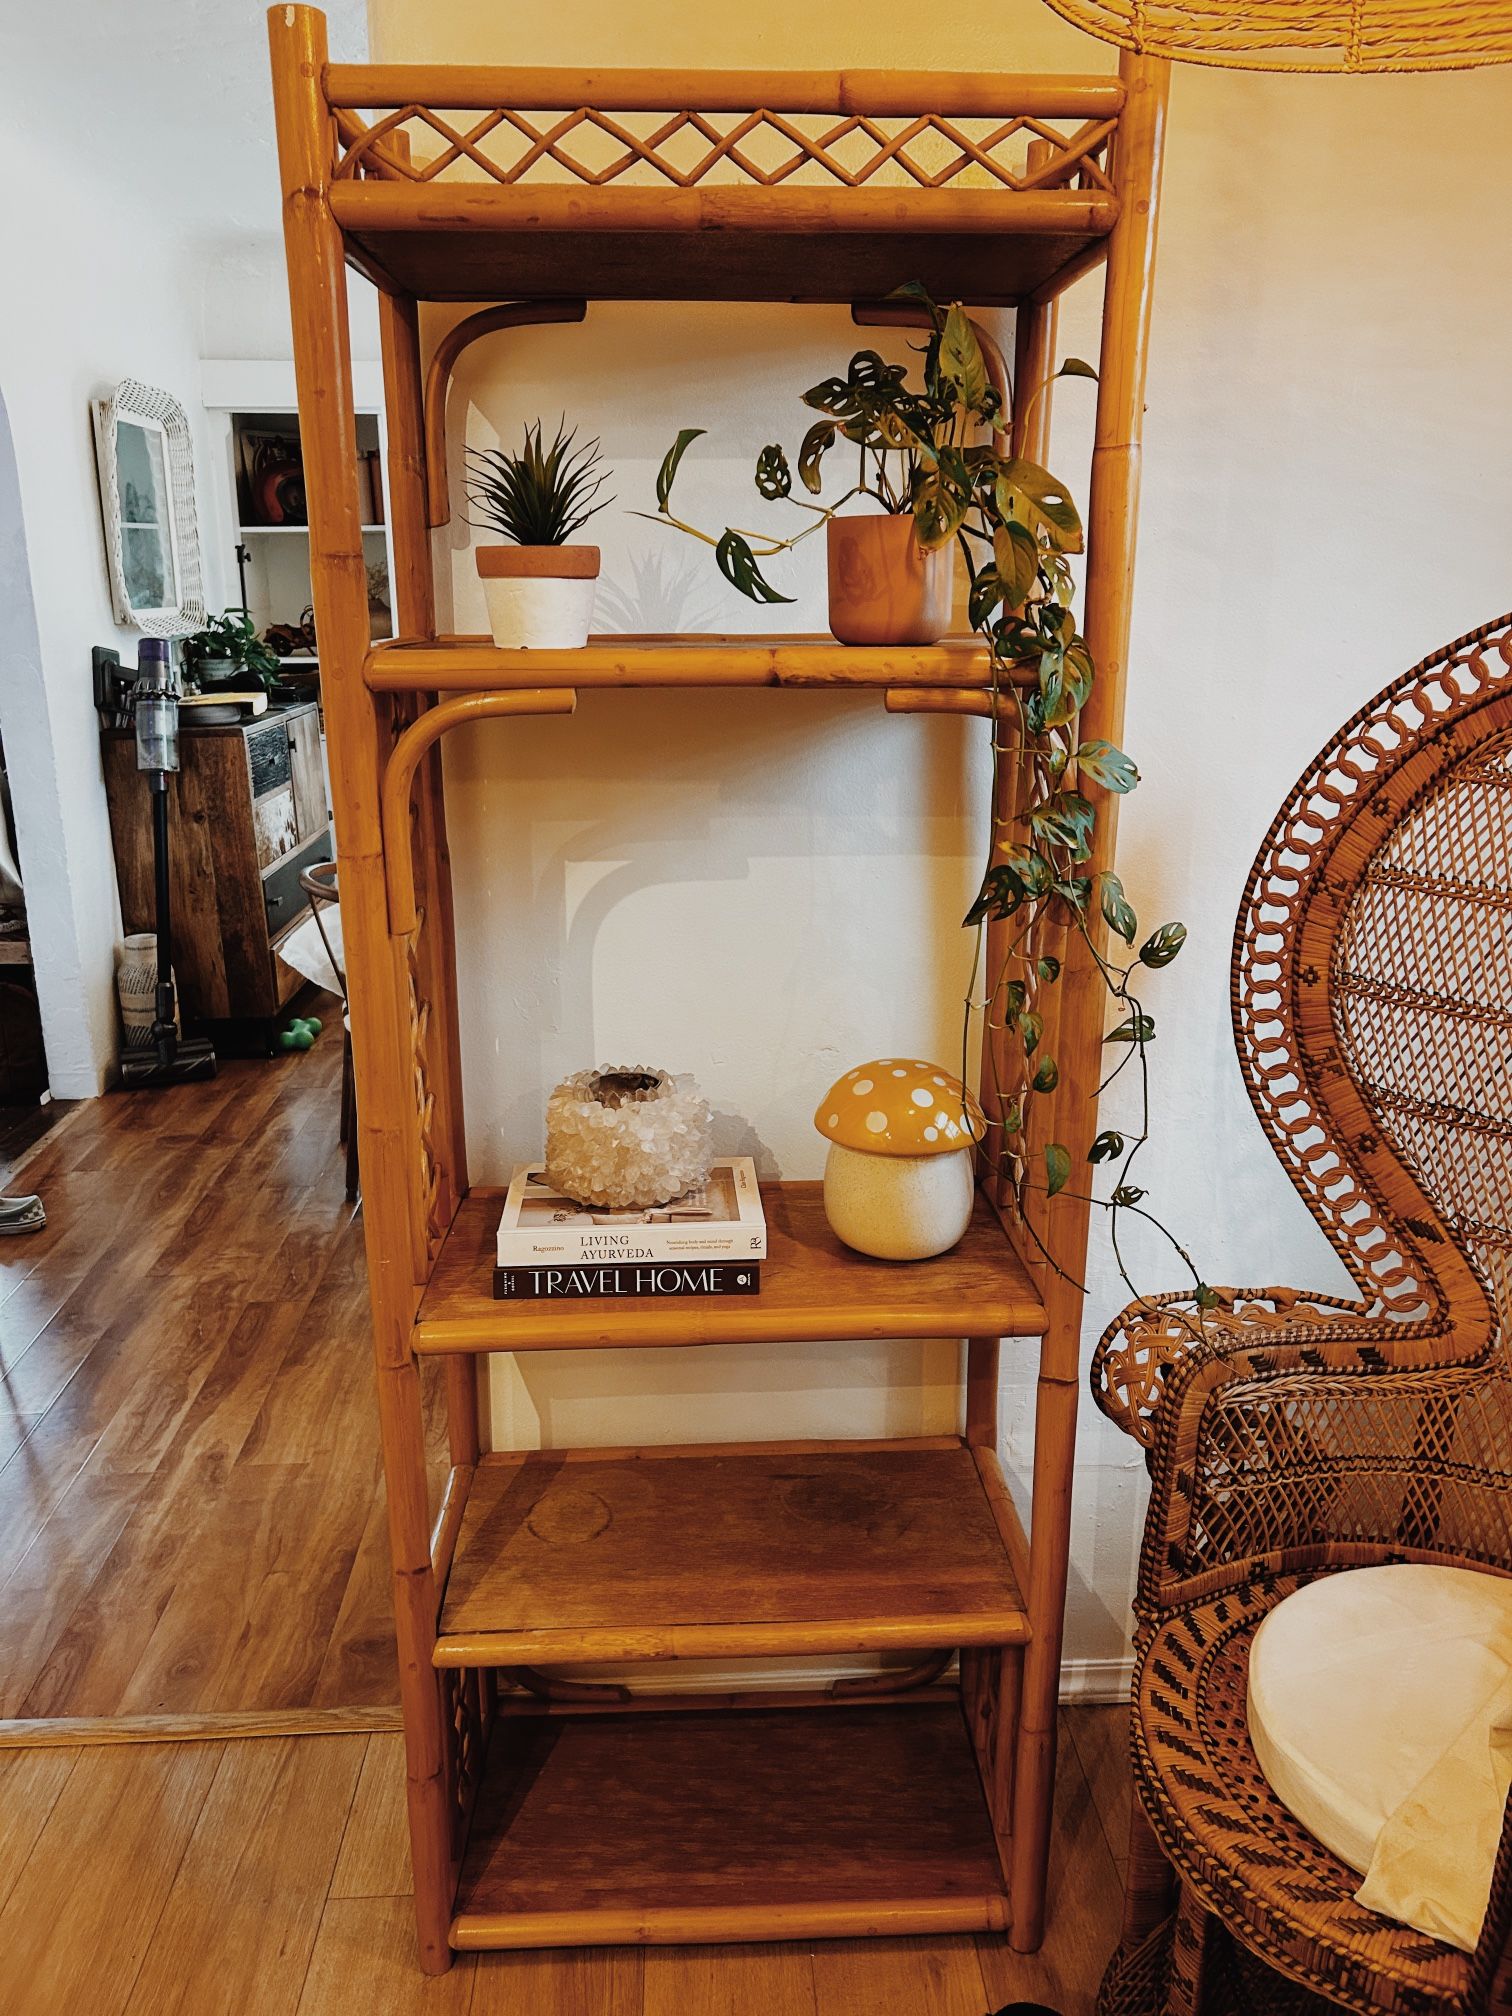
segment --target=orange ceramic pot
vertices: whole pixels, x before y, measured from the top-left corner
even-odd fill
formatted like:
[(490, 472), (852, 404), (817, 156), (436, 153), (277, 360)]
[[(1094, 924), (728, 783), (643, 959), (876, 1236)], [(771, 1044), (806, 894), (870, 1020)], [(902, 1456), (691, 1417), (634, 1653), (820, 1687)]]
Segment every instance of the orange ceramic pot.
[(925, 552), (916, 541), (912, 517), (877, 514), (831, 518), (827, 524), (829, 615), (830, 629), (839, 642), (858, 645), (932, 644), (949, 629), (951, 597), (951, 546)]

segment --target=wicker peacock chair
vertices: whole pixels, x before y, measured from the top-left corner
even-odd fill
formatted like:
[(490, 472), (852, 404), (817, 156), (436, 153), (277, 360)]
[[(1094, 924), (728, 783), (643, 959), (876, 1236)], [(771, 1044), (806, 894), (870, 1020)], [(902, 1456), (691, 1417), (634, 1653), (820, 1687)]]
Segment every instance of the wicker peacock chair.
[(1292, 1181), (1359, 1286), (1358, 1301), (1275, 1288), (1228, 1292), (1203, 1322), (1175, 1295), (1127, 1309), (1100, 1341), (1091, 1376), (1098, 1405), (1147, 1449), (1153, 1485), (1136, 1595), (1139, 1658), (1131, 1711), (1136, 1803), (1123, 1940), (1103, 1982), (1100, 2016), (1284, 2016), (1334, 2007), (1403, 2016), (1512, 2010), (1512, 1824), (1504, 1831), (1483, 1932), (1472, 1956), (1368, 1911), (1353, 1900), (1360, 1879), (1289, 1816), (1263, 1779), (1245, 1727), (1248, 1647), (1267, 1610), (1302, 1581), (1339, 1568), (1398, 1561), (1449, 1562), (1512, 1575), (1512, 1392), (1503, 1345), (1512, 1303), (1512, 616), (1427, 659), (1352, 719), (1302, 778), (1264, 840), (1239, 913), (1231, 971), (1238, 1057), (1260, 1120)]

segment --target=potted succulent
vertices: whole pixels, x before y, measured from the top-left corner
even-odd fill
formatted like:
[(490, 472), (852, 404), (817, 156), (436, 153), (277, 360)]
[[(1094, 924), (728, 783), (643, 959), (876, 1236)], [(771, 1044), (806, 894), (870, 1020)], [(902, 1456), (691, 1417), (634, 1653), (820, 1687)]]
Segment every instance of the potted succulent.
[(576, 447), (576, 431), (560, 425), (552, 445), (545, 446), (540, 421), (525, 427), (521, 450), (469, 450), (467, 496), (477, 516), (468, 522), (498, 533), (505, 543), (475, 548), (477, 570), (484, 583), (493, 640), (500, 648), (577, 649), (587, 642), (600, 564), (598, 547), (571, 543), (576, 532), (612, 499), (600, 496), (605, 479), (598, 440)]
[(233, 609), (208, 618), (204, 627), (184, 638), (181, 651), (186, 672), (202, 692), (216, 688), (265, 688), (279, 673), (281, 663), (274, 649), (259, 639), (248, 612)]

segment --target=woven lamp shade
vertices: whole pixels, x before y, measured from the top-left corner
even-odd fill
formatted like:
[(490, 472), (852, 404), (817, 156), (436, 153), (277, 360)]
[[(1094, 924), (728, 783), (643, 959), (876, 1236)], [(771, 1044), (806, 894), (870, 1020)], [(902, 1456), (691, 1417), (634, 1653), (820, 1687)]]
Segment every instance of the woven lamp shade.
[(1222, 67), (1262, 71), (1331, 73), (1454, 70), (1512, 61), (1512, 0), (1457, 0), (1457, 4), (1435, 4), (1432, 0), (1271, 0), (1047, 0), (1055, 12), (1085, 31), (1137, 53)]

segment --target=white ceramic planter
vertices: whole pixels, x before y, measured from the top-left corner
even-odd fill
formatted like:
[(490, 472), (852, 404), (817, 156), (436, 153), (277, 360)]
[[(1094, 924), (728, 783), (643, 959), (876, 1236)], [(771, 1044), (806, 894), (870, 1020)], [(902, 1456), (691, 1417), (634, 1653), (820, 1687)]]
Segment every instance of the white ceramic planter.
[(884, 1260), (911, 1261), (931, 1257), (955, 1246), (970, 1224), (974, 1200), (973, 1149), (943, 1155), (903, 1156), (863, 1153), (832, 1144), (826, 1162), (823, 1193), (827, 1219), (836, 1236), (853, 1249)]
[(476, 549), (475, 559), (484, 587), (493, 641), (503, 649), (578, 649), (586, 645), (592, 618), (600, 560), (599, 548), (584, 546), (536, 547), (493, 546)]

